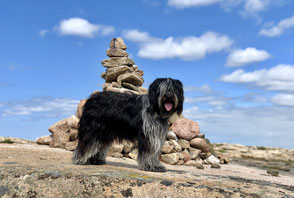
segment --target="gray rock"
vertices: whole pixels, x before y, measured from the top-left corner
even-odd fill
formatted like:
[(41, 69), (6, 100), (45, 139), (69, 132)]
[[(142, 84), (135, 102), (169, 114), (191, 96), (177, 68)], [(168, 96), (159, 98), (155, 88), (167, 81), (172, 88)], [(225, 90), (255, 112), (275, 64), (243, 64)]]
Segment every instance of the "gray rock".
[(267, 170), (267, 173), (273, 176), (277, 177), (279, 175), (279, 171), (271, 169)]
[(211, 168), (220, 169), (221, 168), (220, 164), (211, 164)]
[(206, 159), (203, 161), (207, 164), (220, 164), (220, 160), (214, 156), (212, 155), (211, 155)]

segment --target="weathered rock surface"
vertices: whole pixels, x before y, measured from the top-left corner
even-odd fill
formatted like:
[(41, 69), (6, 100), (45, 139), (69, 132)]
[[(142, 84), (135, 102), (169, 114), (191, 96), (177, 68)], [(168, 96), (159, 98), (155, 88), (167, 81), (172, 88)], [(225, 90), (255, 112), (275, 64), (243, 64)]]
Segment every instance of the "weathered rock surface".
[(40, 145), (50, 145), (50, 143), (52, 140), (52, 136), (48, 135), (50, 136), (43, 136), (36, 139), (36, 143)]
[(194, 121), (188, 119), (182, 118), (180, 119), (178, 119), (172, 124), (171, 129), (177, 136), (178, 137), (189, 141), (198, 135), (200, 131), (198, 123)]
[(106, 165), (98, 166), (90, 165), (84, 166), (72, 164), (71, 159), (72, 152), (57, 148), (48, 148), (48, 146), (32, 144), (0, 144), (0, 194), (3, 198), (12, 197), (152, 197), (197, 197), (201, 198), (228, 197), (273, 197), (278, 198), (294, 196), (294, 180), (292, 176), (281, 173), (276, 177), (269, 175), (266, 170), (262, 170), (234, 164), (222, 165), (221, 169), (213, 169), (208, 165), (204, 165), (204, 170), (200, 169), (196, 166), (164, 165), (168, 168), (166, 173), (157, 173), (140, 171), (135, 160), (124, 158), (116, 158), (108, 157)]
[(111, 40), (109, 48), (115, 48), (125, 50), (127, 49), (127, 47), (124, 42), (122, 38), (118, 37), (119, 38), (114, 38)]
[(191, 147), (199, 149), (204, 152), (208, 152), (209, 150), (209, 146), (205, 140), (200, 138), (195, 138), (191, 140), (190, 143)]

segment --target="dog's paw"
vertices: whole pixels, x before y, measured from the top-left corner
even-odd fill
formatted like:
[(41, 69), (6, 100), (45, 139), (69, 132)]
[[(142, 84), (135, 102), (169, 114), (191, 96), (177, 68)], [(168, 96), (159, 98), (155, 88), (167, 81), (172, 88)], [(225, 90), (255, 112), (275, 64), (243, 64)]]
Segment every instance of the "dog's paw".
[(166, 168), (165, 167), (161, 165), (153, 166), (147, 165), (149, 166), (145, 166), (142, 168), (141, 169), (145, 171), (156, 172), (166, 172)]
[(94, 159), (92, 158), (89, 162), (89, 164), (94, 165), (102, 165), (106, 164), (106, 160), (100, 159)]

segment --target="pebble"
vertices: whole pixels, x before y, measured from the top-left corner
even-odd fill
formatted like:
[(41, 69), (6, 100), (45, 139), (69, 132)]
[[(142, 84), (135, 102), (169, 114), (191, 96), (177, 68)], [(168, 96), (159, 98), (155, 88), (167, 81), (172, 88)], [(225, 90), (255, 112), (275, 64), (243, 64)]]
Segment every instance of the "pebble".
[(279, 171), (271, 169), (267, 170), (267, 173), (273, 176), (277, 177), (279, 175)]
[(211, 168), (220, 169), (221, 168), (220, 164), (211, 164)]

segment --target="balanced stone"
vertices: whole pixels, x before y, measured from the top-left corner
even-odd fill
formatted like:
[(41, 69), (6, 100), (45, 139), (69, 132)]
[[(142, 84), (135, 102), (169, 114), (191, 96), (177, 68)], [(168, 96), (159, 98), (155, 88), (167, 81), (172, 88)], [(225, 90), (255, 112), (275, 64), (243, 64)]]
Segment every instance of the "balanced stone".
[(123, 87), (128, 88), (135, 91), (139, 91), (138, 87), (132, 84), (125, 82), (123, 82), (122, 85)]
[(125, 51), (121, 49), (115, 48), (108, 48), (106, 52), (107, 56), (112, 57), (127, 57), (128, 55), (129, 54)]
[(131, 65), (135, 64), (133, 60), (127, 57), (111, 57), (113, 58), (106, 59), (101, 62), (102, 65), (107, 68), (115, 67), (120, 66), (127, 65), (131, 66)]
[(132, 73), (125, 73), (127, 74), (123, 74), (119, 76), (118, 76), (117, 81), (119, 84), (123, 84), (121, 83), (126, 82), (137, 86), (141, 86), (143, 83), (143, 79)]
[(107, 69), (106, 74), (106, 82), (109, 83), (116, 80), (119, 75), (129, 72), (131, 72), (131, 71), (130, 67), (126, 66), (118, 66), (120, 67), (115, 67)]
[(127, 47), (124, 42), (122, 38), (118, 37), (119, 38), (114, 38), (112, 39), (110, 44), (110, 48), (116, 48), (124, 50), (128, 49), (127, 48)]

